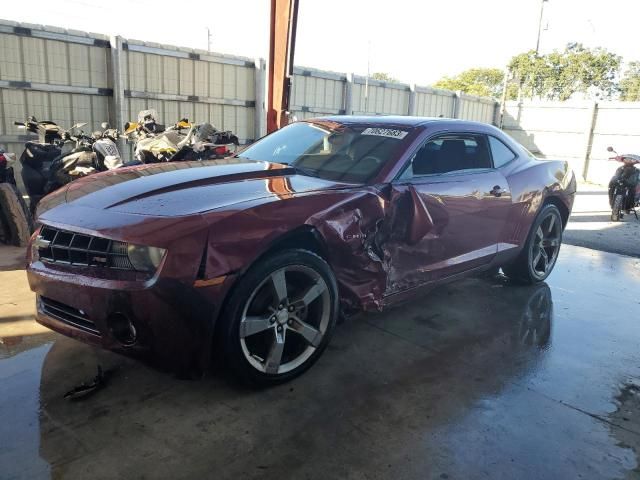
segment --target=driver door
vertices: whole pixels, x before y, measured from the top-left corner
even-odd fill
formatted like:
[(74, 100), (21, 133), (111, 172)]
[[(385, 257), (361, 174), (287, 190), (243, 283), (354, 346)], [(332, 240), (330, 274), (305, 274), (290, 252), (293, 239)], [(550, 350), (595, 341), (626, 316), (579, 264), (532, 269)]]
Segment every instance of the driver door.
[(487, 136), (463, 133), (457, 134), (448, 133), (428, 140), (415, 154), (404, 172), (392, 186), (391, 200), (392, 212), (390, 239), (388, 246), (391, 265), (387, 292), (393, 293), (468, 271), (488, 264), (496, 255), (501, 234), (505, 226), (512, 202), (508, 183), (503, 174), (493, 167)]

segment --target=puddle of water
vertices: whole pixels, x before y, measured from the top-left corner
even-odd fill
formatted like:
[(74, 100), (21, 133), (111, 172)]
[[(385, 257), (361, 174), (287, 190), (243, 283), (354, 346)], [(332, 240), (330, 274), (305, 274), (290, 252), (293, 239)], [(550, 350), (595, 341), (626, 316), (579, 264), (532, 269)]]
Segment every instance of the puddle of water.
[(51, 347), (52, 343), (47, 343), (7, 358), (0, 359), (0, 396), (2, 403), (0, 410), (0, 438), (2, 442), (0, 449), (0, 463), (3, 471), (2, 478), (49, 478), (49, 464), (40, 457), (40, 387), (42, 367), (45, 358)]

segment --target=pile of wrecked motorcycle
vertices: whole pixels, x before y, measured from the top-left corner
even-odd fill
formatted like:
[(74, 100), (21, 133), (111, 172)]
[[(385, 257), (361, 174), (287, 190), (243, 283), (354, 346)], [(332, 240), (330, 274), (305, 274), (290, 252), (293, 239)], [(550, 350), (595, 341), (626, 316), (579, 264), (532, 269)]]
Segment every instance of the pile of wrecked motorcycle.
[[(22, 180), (29, 198), (29, 206), (26, 205), (17, 187), (12, 165), (15, 161), (15, 155), (0, 151), (0, 242), (19, 246), (26, 245), (33, 227), (37, 205), (44, 196), (79, 178), (95, 173), (149, 163), (208, 160), (224, 158), (235, 153), (239, 144), (238, 138), (230, 131), (219, 130), (210, 123), (192, 123), (184, 118), (170, 126), (159, 124), (156, 110), (150, 109), (139, 112), (137, 121), (126, 123), (122, 131), (110, 127), (108, 123), (101, 123), (102, 129), (86, 134), (82, 129), (87, 123), (78, 123), (66, 130), (51, 121), (39, 121), (31, 115), (25, 122), (13, 122), (19, 128), (38, 135), (38, 139), (26, 142), (25, 149), (20, 158)], [(132, 145), (133, 160), (124, 162), (118, 146), (119, 138)]]

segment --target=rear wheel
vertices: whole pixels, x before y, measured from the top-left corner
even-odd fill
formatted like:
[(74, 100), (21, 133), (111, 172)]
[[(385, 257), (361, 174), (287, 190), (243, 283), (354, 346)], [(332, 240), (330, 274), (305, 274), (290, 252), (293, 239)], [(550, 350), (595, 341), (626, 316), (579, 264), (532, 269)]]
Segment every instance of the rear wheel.
[(542, 209), (536, 218), (529, 233), (524, 248), (516, 260), (503, 268), (504, 273), (510, 278), (522, 283), (531, 284), (545, 280), (554, 268), (559, 252), (562, 240), (563, 225), (559, 210), (555, 205), (547, 204)]
[(222, 322), (219, 340), (227, 365), (242, 379), (251, 383), (264, 385), (280, 383), (291, 379), (307, 370), (319, 357), (329, 341), (337, 319), (337, 285), (330, 267), (323, 259), (311, 252), (303, 250), (288, 250), (276, 253), (253, 266), (242, 279), (232, 295), (221, 317)]
[(2, 242), (10, 245), (21, 246), (26, 246), (29, 240), (31, 233), (31, 226), (30, 215), (22, 198), (18, 190), (13, 184), (7, 183), (0, 183), (0, 238)]
[(619, 221), (621, 217), (622, 208), (623, 200), (623, 196), (619, 194), (615, 196), (613, 203), (611, 216), (611, 220), (614, 221)]

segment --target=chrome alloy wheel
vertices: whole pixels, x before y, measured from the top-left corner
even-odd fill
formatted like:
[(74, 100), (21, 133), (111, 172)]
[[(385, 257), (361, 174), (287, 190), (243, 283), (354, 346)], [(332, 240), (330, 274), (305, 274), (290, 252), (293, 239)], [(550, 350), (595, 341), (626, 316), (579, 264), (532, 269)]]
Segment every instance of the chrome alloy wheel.
[(323, 277), (313, 269), (303, 265), (289, 265), (274, 271), (255, 288), (245, 304), (239, 326), (239, 334), (242, 351), (246, 359), (256, 370), (271, 375), (284, 374), (300, 366), (311, 357), (324, 338), (331, 318), (331, 303), (330, 292)]
[(540, 279), (544, 278), (549, 274), (553, 267), (557, 258), (560, 248), (562, 236), (562, 224), (553, 212), (549, 213), (540, 224), (531, 243), (531, 249), (529, 257), (531, 262), (531, 269), (534, 275)]

